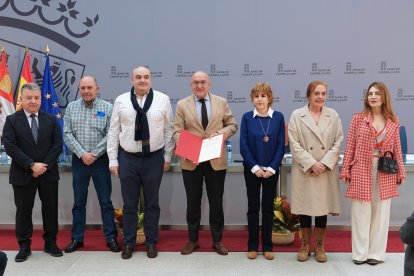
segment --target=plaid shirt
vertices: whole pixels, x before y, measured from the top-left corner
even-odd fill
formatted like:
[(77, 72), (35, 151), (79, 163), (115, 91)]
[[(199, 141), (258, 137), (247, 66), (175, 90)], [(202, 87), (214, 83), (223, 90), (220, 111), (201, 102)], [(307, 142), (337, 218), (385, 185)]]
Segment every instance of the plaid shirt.
[(86, 107), (82, 98), (68, 104), (66, 109), (64, 119), (64, 141), (71, 151), (79, 158), (86, 152), (90, 152), (98, 158), (99, 157), (106, 153), (107, 141), (107, 134), (110, 123), (110, 120), (112, 112), (112, 104), (103, 100), (96, 98), (91, 107)]
[[(346, 192), (345, 197), (364, 201), (372, 201), (372, 183), (373, 179), (372, 172), (372, 164), (374, 156), (374, 147), (376, 143), (376, 132), (372, 122), (372, 117), (369, 113), (368, 117), (362, 113), (358, 113), (353, 116), (348, 132), (346, 148), (340, 177), (343, 178), (347, 177), (351, 179)], [(398, 174), (388, 174), (378, 171), (378, 182), (381, 200), (385, 200), (399, 196), (397, 185), (397, 180), (399, 181), (406, 178), (405, 168), (403, 164), (400, 140), (399, 131), (400, 123), (387, 120), (385, 125), (386, 133), (383, 144), (380, 150), (380, 156), (384, 155), (384, 152), (389, 151), (393, 152), (394, 157), (398, 164)]]

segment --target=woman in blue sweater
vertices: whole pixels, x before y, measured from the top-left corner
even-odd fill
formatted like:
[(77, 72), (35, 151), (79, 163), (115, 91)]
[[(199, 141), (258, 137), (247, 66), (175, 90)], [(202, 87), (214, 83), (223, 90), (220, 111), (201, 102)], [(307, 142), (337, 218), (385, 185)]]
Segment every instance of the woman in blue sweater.
[[(273, 97), (271, 87), (266, 83), (258, 83), (252, 88), (250, 96), (255, 109), (244, 114), (242, 118), (240, 138), (240, 152), (243, 158), (244, 174), (246, 184), (248, 201), (248, 214), (247, 212), (249, 237), (248, 238), (248, 251), (247, 255), (249, 259), (256, 259), (259, 246), (259, 216), (260, 206), (262, 209), (262, 250), (266, 259), (273, 260), (272, 243), (273, 203), (276, 193), (276, 189), (279, 173), (279, 167), (284, 156), (285, 140), (285, 126), (283, 114), (272, 109)], [(262, 199), (260, 198), (261, 192), (262, 188)]]

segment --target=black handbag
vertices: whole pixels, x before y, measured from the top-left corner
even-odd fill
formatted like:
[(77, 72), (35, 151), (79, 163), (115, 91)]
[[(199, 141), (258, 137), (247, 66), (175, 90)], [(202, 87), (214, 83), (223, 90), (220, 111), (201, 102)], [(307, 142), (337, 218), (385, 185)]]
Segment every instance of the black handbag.
[[(398, 168), (396, 160), (394, 160), (394, 156), (392, 152), (390, 151), (386, 151), (383, 156), (380, 157), (378, 161), (378, 170), (384, 173), (391, 174), (395, 174), (398, 172)], [(391, 158), (387, 156), (388, 152), (391, 156)]]

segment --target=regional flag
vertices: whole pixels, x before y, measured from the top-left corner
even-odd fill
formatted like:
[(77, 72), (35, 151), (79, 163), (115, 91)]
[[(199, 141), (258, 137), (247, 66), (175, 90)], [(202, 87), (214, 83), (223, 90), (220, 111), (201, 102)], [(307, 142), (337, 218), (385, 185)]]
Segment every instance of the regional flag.
[(18, 111), (22, 108), (21, 103), (21, 89), (24, 84), (33, 82), (33, 78), (31, 73), (30, 64), (30, 56), (28, 51), (26, 51), (19, 81), (17, 93), (16, 110), (17, 111)]
[[(61, 132), (63, 138), (63, 119), (62, 115), (60, 111), (59, 103), (54, 85), (53, 80), (50, 69), (49, 56), (48, 54), (45, 55), (46, 59), (45, 66), (42, 83), (41, 92), (41, 110), (54, 115), (57, 119), (60, 126)], [(68, 150), (65, 144), (63, 150), (63, 155), (60, 161), (66, 161)]]
[(3, 49), (1, 53), (0, 74), (0, 102), (1, 106), (0, 123), (0, 136), (2, 136), (3, 126), (4, 126), (5, 118), (9, 115), (14, 113), (15, 111), (14, 105), (12, 85), (10, 77), (7, 66), (7, 54)]

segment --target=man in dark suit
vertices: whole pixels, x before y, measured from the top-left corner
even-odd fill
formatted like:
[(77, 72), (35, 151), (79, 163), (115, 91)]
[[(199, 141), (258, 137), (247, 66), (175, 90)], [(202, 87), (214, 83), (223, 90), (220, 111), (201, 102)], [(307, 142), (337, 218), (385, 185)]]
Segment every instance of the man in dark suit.
[(0, 251), (0, 276), (3, 276), (7, 265), (7, 260), (8, 262), (7, 256), (4, 252)]
[(59, 257), (63, 255), (61, 250), (56, 246), (56, 237), (58, 230), (58, 186), (59, 174), (57, 162), (63, 146), (61, 131), (57, 119), (52, 115), (39, 110), (41, 105), (41, 92), (39, 86), (33, 82), (22, 85), (21, 102), (23, 109), (7, 117), (4, 128), (3, 137), (6, 152), (12, 159), (9, 175), (9, 181), (13, 188), (16, 208), (16, 235), (20, 248), (15, 258), (15, 262), (24, 262), (31, 253), (31, 239), (33, 231), (32, 213), (36, 192), (39, 191), (39, 197), (42, 203), (42, 212), (44, 235), (44, 251), (55, 257)]
[[(228, 250), (221, 242), (224, 225), (223, 198), (225, 177), (227, 166), (227, 155), (223, 146), (221, 156), (222, 157), (198, 164), (195, 164), (189, 160), (181, 158), (180, 164), (182, 169), (183, 180), (187, 197), (187, 211), (186, 215), (188, 227), (189, 240), (181, 251), (181, 255), (187, 255), (192, 253), (195, 249), (199, 247), (198, 239), (201, 215), (201, 203), (203, 187), (203, 181), (206, 181), (206, 189), (210, 207), (209, 220), (213, 241), (213, 247), (218, 254), (223, 255), (228, 255)], [(222, 134), (227, 139), (237, 132), (238, 127), (228, 104), (226, 100), (209, 92), (211, 85), (208, 74), (202, 71), (197, 71), (192, 76), (190, 85), (192, 90), (192, 94), (178, 102), (176, 110), (174, 139), (177, 143), (181, 130), (185, 130), (202, 138), (206, 138)]]

